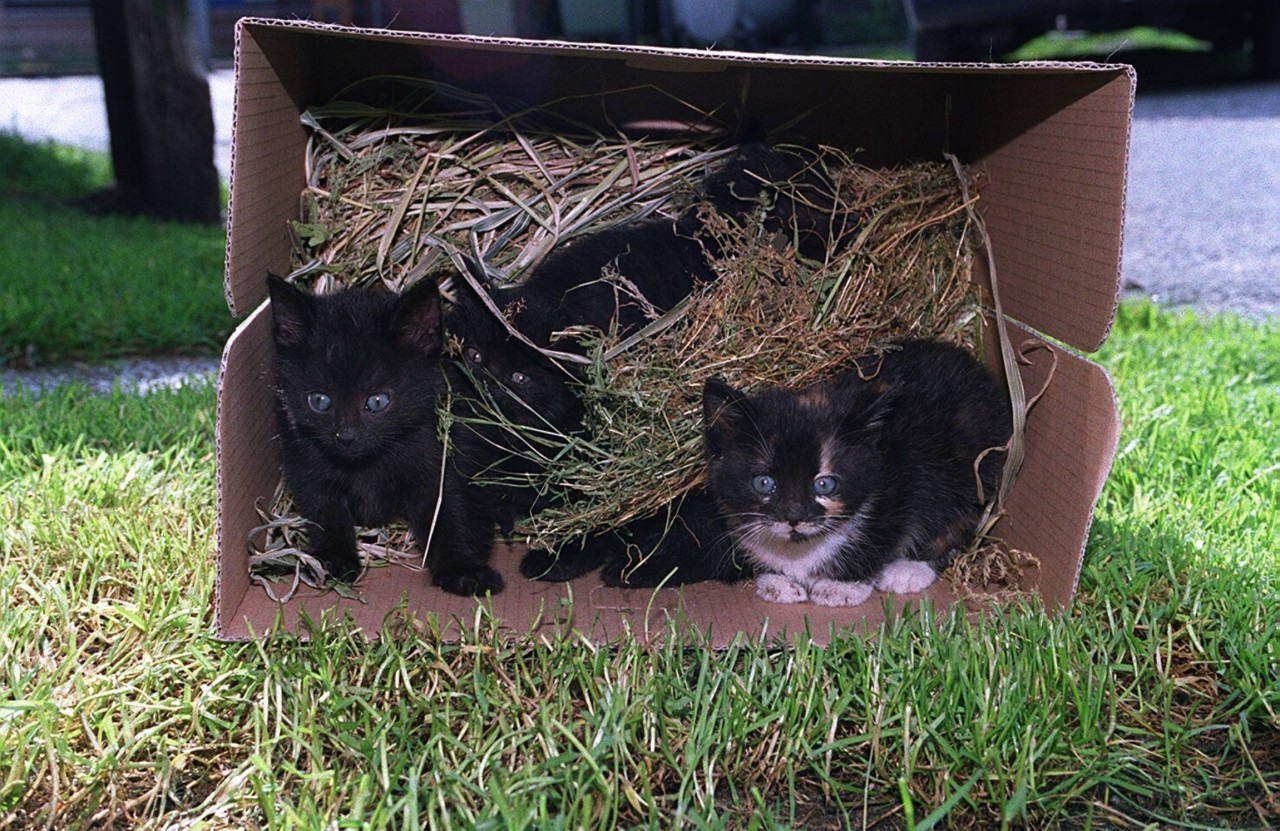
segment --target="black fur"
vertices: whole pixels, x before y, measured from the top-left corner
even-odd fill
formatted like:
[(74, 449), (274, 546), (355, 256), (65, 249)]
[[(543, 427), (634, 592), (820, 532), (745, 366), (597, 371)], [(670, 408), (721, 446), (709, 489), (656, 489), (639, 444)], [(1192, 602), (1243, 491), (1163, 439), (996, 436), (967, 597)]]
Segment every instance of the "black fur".
[[(280, 456), (284, 481), (302, 517), (307, 520), (306, 547), (338, 580), (354, 581), (361, 569), (354, 533), (355, 524), (376, 526), (403, 516), (421, 544), (432, 538), (426, 561), (434, 583), (447, 591), (467, 595), (501, 591), (503, 579), (488, 563), (493, 538), (492, 526), (474, 523), (463, 504), (463, 482), (451, 467), (446, 467), (441, 497), (442, 445), (438, 434), (437, 405), (447, 386), (442, 362), (441, 300), (435, 283), (425, 279), (400, 296), (352, 290), (326, 296), (313, 296), (272, 275), (268, 280), (272, 308)], [(434, 532), (433, 517), (442, 498)]]
[[(713, 379), (704, 386), (704, 424), (709, 486), (685, 502), (673, 527), (697, 527), (697, 534), (656, 535), (652, 519), (624, 527), (620, 534), (642, 539), (649, 558), (638, 566), (635, 554), (619, 556), (616, 543), (597, 543), (596, 556), (608, 557), (602, 578), (613, 585), (643, 586), (708, 579), (730, 580), (754, 572), (759, 594), (784, 603), (805, 600), (832, 605), (856, 605), (875, 587), (890, 591), (918, 591), (937, 577), (955, 550), (968, 543), (984, 504), (979, 501), (973, 463), (984, 451), (1005, 445), (1010, 430), (1008, 397), (993, 376), (966, 352), (945, 344), (915, 340), (894, 346), (881, 357), (868, 356), (832, 379), (798, 391), (775, 388), (749, 395)], [(1006, 455), (1002, 449), (986, 454), (979, 468), (984, 497), (993, 497)]]
[[(526, 280), (513, 287), (489, 290), (490, 298), (516, 330), (538, 347), (581, 355), (586, 351), (577, 337), (556, 337), (559, 333), (592, 329), (627, 336), (677, 304), (699, 285), (716, 280), (711, 261), (720, 254), (714, 238), (704, 232), (700, 211), (717, 210), (740, 221), (757, 210), (780, 230), (785, 226), (808, 245), (829, 231), (830, 219), (821, 224), (815, 204), (831, 204), (831, 187), (811, 158), (757, 144), (746, 145), (704, 181), (705, 204), (690, 206), (673, 217), (652, 217), (616, 226), (566, 242), (539, 264)], [(496, 406), (507, 420), (523, 428), (518, 435), (490, 424), (475, 424), (457, 431), (459, 457), (468, 477), (510, 480), (512, 485), (487, 485), (488, 505), (498, 525), (508, 532), (517, 519), (539, 510), (550, 496), (514, 483), (542, 468), (524, 449), (531, 435), (550, 436), (548, 452), (554, 453), (554, 435), (571, 436), (582, 430), (581, 368), (572, 362), (555, 361), (513, 336), (468, 288), (449, 315), (448, 326), (462, 343), (463, 360), (476, 384), (469, 403), (463, 400), (460, 412), (484, 420), (485, 406)], [(585, 563), (562, 551), (567, 560), (556, 566), (556, 556), (534, 551), (521, 566), (527, 576), (579, 573)], [(616, 272), (623, 280), (605, 279), (605, 272)], [(803, 206), (792, 201), (793, 194), (802, 194)]]

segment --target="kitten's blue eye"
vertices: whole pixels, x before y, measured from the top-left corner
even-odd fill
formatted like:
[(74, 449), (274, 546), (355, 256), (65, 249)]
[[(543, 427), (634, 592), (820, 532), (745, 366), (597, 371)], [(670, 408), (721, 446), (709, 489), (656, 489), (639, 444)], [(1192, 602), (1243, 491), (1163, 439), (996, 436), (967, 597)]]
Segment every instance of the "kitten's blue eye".
[(314, 411), (320, 413), (326, 412), (332, 407), (332, 400), (328, 395), (318, 392), (312, 392), (307, 397), (307, 402), (309, 407)]
[(517, 371), (512, 373), (510, 378), (513, 385), (523, 387), (529, 383), (530, 379), (526, 374)]
[(365, 405), (368, 410), (372, 412), (379, 412), (384, 410), (390, 405), (390, 396), (384, 393), (380, 393), (371, 396), (366, 399)]
[(835, 476), (823, 475), (815, 478), (813, 482), (813, 487), (814, 493), (818, 496), (832, 496), (838, 489), (839, 482)]
[(751, 485), (753, 491), (762, 496), (767, 496), (773, 494), (776, 489), (776, 481), (772, 476), (766, 475), (759, 475), (752, 478)]
[(482, 355), (479, 349), (473, 346), (469, 346), (464, 349), (464, 354), (468, 361), (477, 364), (482, 364)]

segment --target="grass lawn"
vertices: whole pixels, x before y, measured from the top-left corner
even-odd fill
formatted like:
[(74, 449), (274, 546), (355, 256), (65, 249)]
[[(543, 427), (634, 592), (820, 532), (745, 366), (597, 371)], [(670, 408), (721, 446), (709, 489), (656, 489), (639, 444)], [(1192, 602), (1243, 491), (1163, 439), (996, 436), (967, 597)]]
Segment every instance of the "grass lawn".
[(49, 143), (31, 143), (0, 131), (0, 243), (5, 276), (0, 281), (0, 364), (45, 364), (80, 360), (95, 361), (137, 354), (213, 355), (219, 350), (234, 324), (222, 296), (225, 229), (118, 217), (92, 217), (66, 205), (66, 201), (110, 183), (110, 162), (105, 156)]
[(1147, 27), (1135, 27), (1126, 30), (1085, 34), (1077, 33), (1048, 33), (1024, 44), (1007, 57), (1012, 60), (1042, 60), (1075, 59), (1092, 55), (1097, 59), (1124, 60), (1124, 53), (1139, 50), (1167, 50), (1171, 52), (1196, 52), (1210, 50), (1211, 44), (1177, 31)]
[[(1100, 503), (1077, 602), (1061, 617), (1010, 607), (975, 625), (946, 612), (900, 620), (872, 639), (843, 635), (827, 649), (743, 643), (722, 653), (667, 645), (508, 642), (481, 616), (461, 644), (438, 644), (430, 626), (393, 625), (373, 644), (338, 627), (251, 644), (223, 645), (210, 639), (215, 486), (212, 388), (98, 398), (78, 389), (0, 400), (0, 654), (8, 655), (0, 677), (0, 828), (242, 828), (775, 827), (1270, 827), (1280, 823), (1280, 555), (1280, 323), (1258, 326), (1230, 318), (1202, 320), (1126, 304), (1101, 359), (1115, 375), (1126, 425), (1116, 466)], [(215, 351), (232, 324), (221, 295), (222, 230), (86, 217), (60, 204), (109, 180), (104, 157), (0, 135), (0, 252), (8, 275), (0, 284), (0, 361), (94, 360), (132, 353)]]
[(726, 651), (503, 641), (483, 618), (460, 645), (440, 645), (427, 628), (392, 627), (373, 645), (336, 628), (315, 632), (311, 645), (285, 635), (255, 644), (223, 645), (210, 638), (214, 515), (213, 390), (97, 398), (75, 390), (0, 401), (0, 648), (7, 657), (0, 686), (0, 827), (239, 829), (243, 828), (828, 827), (1272, 827), (1280, 821), (1280, 523), (1280, 325), (1193, 319), (1126, 304), (1102, 359), (1115, 375), (1126, 425), (1116, 466), (1100, 504), (1076, 604), (1060, 617), (1012, 607), (974, 626), (948, 613), (902, 620), (873, 638), (838, 637), (828, 649), (743, 644)]

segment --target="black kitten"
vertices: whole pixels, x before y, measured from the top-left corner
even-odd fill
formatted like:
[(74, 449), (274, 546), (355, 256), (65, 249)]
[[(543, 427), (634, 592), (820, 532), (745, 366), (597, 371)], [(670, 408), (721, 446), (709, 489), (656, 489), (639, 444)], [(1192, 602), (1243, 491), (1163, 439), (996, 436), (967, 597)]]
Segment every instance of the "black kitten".
[(729, 162), (707, 176), (701, 185), (705, 198), (720, 211), (740, 222), (753, 213), (759, 216), (764, 231), (792, 242), (800, 255), (811, 260), (823, 261), (830, 248), (843, 248), (843, 237), (859, 222), (859, 215), (839, 205), (835, 187), (817, 155), (797, 147), (777, 148), (758, 140), (739, 145)]
[[(506, 534), (522, 519), (568, 494), (542, 492), (529, 483), (542, 469), (541, 458), (553, 457), (583, 427), (584, 407), (581, 395), (583, 369), (572, 361), (554, 360), (516, 338), (474, 296), (466, 296), (450, 312), (449, 327), (461, 340), (463, 361), (473, 387), (454, 404), (460, 418), (454, 433), (457, 458), (464, 475), (474, 482), (485, 480), (485, 486), (473, 484), (472, 514), (485, 515)], [(691, 212), (678, 219), (645, 219), (578, 238), (555, 249), (520, 286), (491, 290), (490, 297), (522, 335), (538, 346), (577, 355), (587, 354), (578, 338), (557, 336), (569, 328), (631, 333), (687, 295), (698, 282), (715, 278), (690, 222), (695, 220)], [(542, 575), (550, 565), (540, 552), (521, 565), (526, 576)], [(605, 271), (615, 269), (627, 282), (605, 279)], [(518, 426), (514, 431), (494, 422), (495, 417)]]
[(447, 388), (442, 362), (441, 300), (435, 283), (425, 279), (400, 296), (353, 290), (326, 296), (309, 295), (276, 276), (270, 276), (280, 453), (284, 481), (302, 517), (307, 520), (306, 548), (337, 580), (352, 581), (361, 571), (353, 525), (380, 525), (403, 516), (421, 545), (432, 539), (426, 560), (434, 583), (449, 592), (467, 595), (501, 591), (503, 580), (488, 564), (493, 531), (471, 522), (461, 501), (462, 481), (451, 467), (445, 467), (442, 487), (442, 445), (438, 434), (437, 403)]
[(776, 387), (750, 396), (714, 379), (704, 386), (704, 424), (709, 486), (686, 501), (666, 537), (657, 537), (651, 523), (621, 530), (651, 557), (640, 563), (621, 557), (615, 542), (603, 575), (608, 584), (633, 586), (714, 578), (729, 580), (754, 572), (757, 592), (764, 599), (787, 603), (808, 601), (831, 606), (853, 606), (865, 601), (874, 589), (898, 593), (919, 592), (934, 582), (953, 554), (971, 539), (985, 501), (995, 494), (1010, 428), (1008, 398), (994, 377), (963, 349), (935, 342), (914, 341), (896, 345), (881, 357), (867, 356), (836, 377), (794, 392)]

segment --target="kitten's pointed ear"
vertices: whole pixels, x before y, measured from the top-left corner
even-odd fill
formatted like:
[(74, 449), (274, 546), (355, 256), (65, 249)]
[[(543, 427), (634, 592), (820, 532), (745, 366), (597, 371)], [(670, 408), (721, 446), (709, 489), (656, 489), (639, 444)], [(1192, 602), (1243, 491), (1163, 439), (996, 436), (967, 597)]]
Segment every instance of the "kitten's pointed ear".
[(900, 383), (872, 382), (873, 386), (870, 391), (871, 396), (866, 403), (853, 414), (853, 423), (849, 426), (855, 431), (876, 434), (882, 431), (885, 425), (894, 413), (901, 395), (901, 387)]
[(273, 320), (273, 337), (276, 344), (286, 348), (299, 346), (305, 341), (314, 321), (314, 314), (311, 297), (282, 278), (269, 272), (267, 281)]
[(443, 340), (441, 325), (441, 299), (437, 285), (432, 279), (424, 278), (402, 294), (397, 300), (392, 320), (393, 331), (401, 341), (427, 355), (435, 355), (441, 351)]
[(745, 415), (740, 404), (746, 397), (743, 393), (719, 378), (709, 378), (704, 382), (703, 395), (703, 413), (704, 427), (708, 435), (728, 431), (737, 431)]

